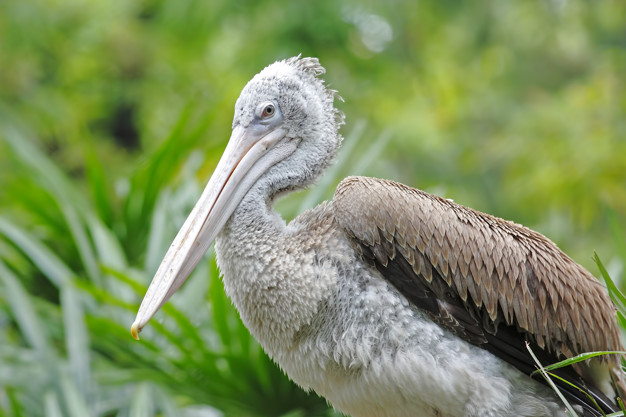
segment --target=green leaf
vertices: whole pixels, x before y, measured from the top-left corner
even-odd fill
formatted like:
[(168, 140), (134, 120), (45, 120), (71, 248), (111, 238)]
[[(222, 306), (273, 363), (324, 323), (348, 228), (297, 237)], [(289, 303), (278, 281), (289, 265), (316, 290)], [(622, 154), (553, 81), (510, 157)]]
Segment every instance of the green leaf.
[(547, 372), (538, 359), (530, 347), (530, 345), (527, 341), (526, 347), (533, 359), (537, 365), (542, 375), (548, 384), (553, 390), (555, 393), (561, 400), (565, 406), (568, 413), (570, 417), (577, 417), (578, 414), (576, 413), (570, 404), (565, 398), (558, 388), (554, 383)]
[(2, 282), (7, 301), (14, 317), (27, 343), (39, 352), (42, 359), (49, 356), (52, 349), (46, 330), (46, 326), (42, 323), (35, 310), (35, 307), (27, 293), (21, 285), (17, 277), (0, 261), (0, 282)]
[(85, 322), (84, 313), (78, 291), (71, 284), (67, 284), (61, 290), (61, 304), (63, 315), (63, 321), (65, 333), (65, 339), (67, 355), (69, 359), (70, 371), (82, 398), (87, 398), (87, 394), (91, 383), (91, 371), (88, 330)]
[(601, 410), (600, 406), (598, 404), (594, 398), (585, 390), (573, 384), (569, 381), (553, 373), (548, 372), (549, 376), (551, 377), (559, 380), (573, 388), (579, 391), (585, 395), (591, 403), (595, 406), (597, 410)]
[(594, 256), (593, 258), (601, 273), (607, 286), (608, 291), (611, 298), (615, 304), (618, 310), (622, 312), (622, 314), (626, 312), (626, 297), (617, 287), (612, 280), (600, 259), (596, 252), (594, 250)]
[(154, 407), (153, 405), (155, 401), (152, 394), (152, 390), (149, 384), (145, 383), (137, 385), (132, 396), (130, 412), (129, 413), (129, 417), (150, 417), (155, 415)]
[(211, 268), (209, 293), (210, 305), (212, 314), (211, 316), (213, 325), (222, 345), (230, 352), (234, 353), (232, 346), (232, 335), (229, 322), (233, 313), (231, 305), (224, 292), (223, 285), (218, 273), (214, 258), (211, 259)]
[(109, 226), (113, 225), (114, 213), (114, 195), (110, 191), (112, 188), (111, 180), (106, 178), (106, 173), (101, 161), (98, 157), (94, 149), (90, 149), (87, 155), (87, 161), (86, 165), (87, 173), (87, 178), (89, 182), (89, 187), (93, 200), (97, 217), (105, 224)]
[(69, 417), (89, 417), (93, 415), (88, 406), (85, 397), (82, 396), (75, 383), (68, 375), (61, 373), (60, 375), (59, 388), (62, 394), (62, 397)]
[(44, 401), (45, 417), (64, 417), (61, 409), (57, 398), (55, 392), (51, 391), (45, 392)]
[[(580, 362), (585, 361), (594, 357), (605, 355), (626, 355), (626, 351), (599, 351), (595, 352), (590, 352), (577, 355), (571, 358), (566, 359), (553, 364), (548, 365), (541, 368), (546, 371), (550, 371), (567, 366)], [(541, 370), (535, 370), (531, 375), (537, 374)]]
[(14, 129), (8, 129), (5, 133), (5, 139), (21, 162), (26, 165), (31, 176), (42, 185), (57, 203), (60, 210), (64, 217), (71, 235), (75, 242), (75, 247), (79, 254), (90, 279), (95, 282), (101, 281), (95, 256), (90, 241), (81, 221), (81, 214), (87, 217), (93, 217), (88, 203), (77, 190), (75, 190), (65, 174), (54, 165), (37, 147), (33, 145), (27, 136)]
[(73, 273), (55, 254), (28, 232), (21, 228), (0, 217), (0, 233), (2, 234), (25, 253), (44, 275), (46, 275), (56, 287), (61, 287), (66, 284), (72, 279)]
[(171, 198), (171, 193), (169, 189), (165, 189), (159, 196), (156, 203), (150, 224), (147, 247), (145, 265), (144, 270), (155, 273), (169, 246), (171, 240), (164, 234), (168, 227), (164, 227), (167, 221), (168, 211), (167, 201)]
[(21, 417), (25, 416), (24, 408), (20, 402), (18, 397), (16, 394), (15, 390), (10, 387), (6, 387), (5, 391), (9, 401), (10, 407), (10, 414), (8, 414), (8, 417)]
[(127, 265), (127, 261), (125, 257), (124, 251), (114, 233), (103, 224), (99, 219), (91, 218), (88, 222), (89, 230), (93, 239), (97, 257), (99, 263), (118, 269), (124, 269)]

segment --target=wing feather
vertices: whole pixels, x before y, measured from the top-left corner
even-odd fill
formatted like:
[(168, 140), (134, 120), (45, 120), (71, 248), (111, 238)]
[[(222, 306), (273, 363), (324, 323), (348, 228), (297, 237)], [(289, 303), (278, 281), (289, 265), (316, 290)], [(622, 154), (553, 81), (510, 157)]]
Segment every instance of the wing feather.
[(545, 337), (550, 351), (559, 353), (563, 345), (575, 354), (590, 351), (621, 348), (615, 317), (616, 312), (606, 292), (598, 280), (558, 249), (554, 243), (540, 234), (524, 227), (456, 204), (450, 201), (390, 181), (359, 177), (350, 177), (341, 183), (335, 195), (334, 204), (335, 215), (340, 224), (357, 242), (371, 249), (376, 260), (384, 265), (399, 253), (407, 260), (414, 273), (412, 279), (423, 279), (432, 283), (434, 269), (454, 293), (464, 300), (468, 291), (473, 307), (486, 309), (492, 321), (496, 321), (496, 315), (507, 325), (516, 325), (533, 337)]
[[(358, 252), (375, 267), (413, 303), (428, 312), (435, 321), (469, 342), (484, 347), (525, 372), (534, 370), (534, 364), (523, 346), (527, 340), (549, 360), (569, 357), (586, 352), (606, 350), (623, 350), (616, 322), (616, 310), (601, 283), (587, 271), (568, 257), (551, 241), (542, 235), (520, 225), (478, 212), (433, 195), (391, 181), (360, 177), (348, 177), (338, 186), (333, 202), (334, 214), (338, 223), (353, 241)], [(603, 356), (599, 361), (610, 362), (610, 369), (618, 369), (617, 356)]]

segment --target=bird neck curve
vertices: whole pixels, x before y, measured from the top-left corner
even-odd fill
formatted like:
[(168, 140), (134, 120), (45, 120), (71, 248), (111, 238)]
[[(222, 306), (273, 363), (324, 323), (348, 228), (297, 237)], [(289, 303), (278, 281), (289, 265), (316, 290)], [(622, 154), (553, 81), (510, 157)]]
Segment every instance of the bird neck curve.
[(263, 235), (268, 239), (274, 239), (276, 235), (281, 234), (286, 226), (284, 221), (279, 214), (272, 208), (278, 192), (273, 188), (271, 179), (264, 174), (251, 188), (246, 194), (235, 210), (225, 226), (231, 233), (235, 232), (243, 237), (254, 234), (256, 239)]
[(259, 178), (246, 194), (232, 216), (240, 221), (245, 221), (249, 217), (274, 221), (280, 216), (272, 210), (276, 199), (289, 193), (303, 189), (314, 183), (322, 174), (325, 169), (331, 164), (335, 157), (342, 141), (342, 137), (333, 126), (326, 126), (316, 134), (307, 135), (299, 140), (300, 142), (295, 152), (287, 158), (277, 163)]
[[(258, 179), (245, 195), (216, 239), (216, 257), (223, 279), (226, 292), (233, 302), (246, 326), (272, 357), (289, 349), (297, 331), (312, 318), (331, 281), (332, 274), (324, 274), (329, 283), (316, 280), (316, 290), (310, 289), (303, 294), (299, 286), (308, 279), (302, 270), (314, 268), (313, 252), (304, 250), (299, 232), (301, 226), (287, 224), (273, 208), (274, 202), (279, 195), (305, 187), (318, 177), (334, 156), (334, 149), (320, 155), (320, 147), (312, 150), (314, 143), (302, 143), (289, 160), (280, 161)], [(323, 161), (313, 165), (307, 158), (312, 154)], [(293, 309), (292, 303), (301, 297), (302, 309)], [(309, 275), (316, 276), (312, 269)]]

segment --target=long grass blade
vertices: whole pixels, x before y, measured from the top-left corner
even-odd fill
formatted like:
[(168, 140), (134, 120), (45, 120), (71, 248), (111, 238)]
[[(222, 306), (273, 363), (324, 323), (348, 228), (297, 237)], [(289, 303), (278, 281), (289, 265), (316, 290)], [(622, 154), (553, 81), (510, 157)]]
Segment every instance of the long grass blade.
[[(612, 354), (622, 355), (626, 354), (626, 351), (598, 351), (596, 352), (590, 352), (577, 355), (571, 358), (566, 359), (553, 364), (547, 365), (542, 368), (546, 371), (551, 371), (557, 369), (590, 359), (591, 358), (604, 355), (614, 355)], [(531, 375), (534, 375), (540, 372), (540, 369), (534, 371)]]
[(22, 417), (26, 416), (25, 412), (25, 408), (19, 399), (17, 395), (15, 390), (11, 387), (7, 387), (5, 390), (6, 397), (8, 398), (9, 404), (9, 408), (10, 412), (7, 417)]
[(222, 282), (219, 277), (216, 264), (214, 258), (211, 259), (211, 268), (209, 292), (210, 305), (212, 316), (212, 323), (222, 345), (230, 352), (234, 353), (232, 338), (233, 335), (230, 329), (229, 319), (231, 307), (225, 295)]
[(580, 387), (575, 385), (569, 381), (561, 377), (560, 376), (550, 372), (547, 373), (553, 378), (557, 379), (563, 383), (568, 385), (573, 388), (584, 394), (597, 410), (601, 410), (601, 409), (596, 400), (585, 390)]
[(619, 289), (615, 284), (611, 278), (607, 271), (596, 252), (594, 250), (594, 255), (593, 259), (598, 267), (605, 282), (610, 296), (619, 311), (623, 313), (626, 312), (626, 297)]
[(154, 392), (155, 401), (158, 408), (164, 417), (178, 417), (183, 415), (183, 414), (177, 405), (173, 397), (169, 393), (158, 387), (154, 386), (153, 388)]
[(90, 218), (88, 221), (89, 230), (93, 239), (97, 257), (99, 263), (118, 269), (124, 269), (127, 265), (127, 261), (122, 247), (121, 246), (119, 241), (112, 231), (105, 226), (98, 218)]
[(59, 378), (60, 376), (59, 386), (66, 409), (68, 417), (91, 417), (93, 414), (87, 404), (86, 399), (82, 396), (75, 383), (69, 376), (62, 372), (60, 372)]
[(76, 289), (70, 284), (64, 286), (61, 291), (61, 302), (65, 335), (66, 348), (70, 366), (70, 371), (82, 398), (87, 398), (91, 381), (90, 357), (88, 331), (85, 321), (84, 312), (82, 308), (79, 295)]
[(131, 405), (129, 413), (129, 417), (149, 417), (154, 415), (155, 413), (153, 405), (154, 403), (151, 386), (147, 383), (142, 383), (137, 385), (132, 396)]
[(75, 246), (83, 263), (88, 275), (93, 282), (100, 283), (101, 279), (95, 256), (89, 238), (81, 221), (81, 214), (85, 216), (93, 216), (87, 200), (74, 188), (66, 175), (35, 146), (31, 142), (26, 136), (14, 129), (7, 129), (5, 138), (17, 157), (27, 168), (29, 173), (50, 195), (56, 202), (68, 226), (69, 231), (75, 242)]
[(49, 391), (45, 393), (44, 400), (44, 409), (45, 417), (63, 417), (63, 415), (58, 399), (54, 391)]
[(538, 359), (530, 347), (530, 343), (526, 343), (526, 347), (533, 359), (537, 365), (542, 375), (546, 381), (556, 394), (561, 400), (565, 406), (570, 417), (577, 417), (578, 415), (574, 410), (569, 402), (565, 398), (558, 388), (554, 383), (550, 377), (548, 373)]
[(36, 309), (27, 293), (20, 283), (17, 277), (0, 260), (0, 282), (2, 282), (8, 303), (24, 338), (28, 344), (40, 352), (42, 359), (48, 356), (52, 349), (45, 327), (40, 320), (36, 312)]
[(94, 251), (84, 226), (78, 213), (71, 202), (59, 201), (60, 207), (67, 222), (71, 234), (75, 242), (75, 246), (82, 261), (86, 272), (90, 279), (92, 281), (98, 285), (102, 285), (102, 278), (99, 272), (98, 265)]
[(80, 197), (81, 195), (71, 184), (68, 178), (59, 167), (55, 164), (35, 145), (30, 137), (17, 129), (8, 127), (4, 129), (4, 138), (16, 157), (28, 170), (29, 175), (44, 187), (55, 198), (60, 197), (64, 200), (73, 202), (78, 212), (85, 212), (90, 208), (86, 205), (87, 200)]
[(190, 102), (182, 111), (178, 120), (166, 140), (162, 142), (157, 150), (152, 154), (132, 177), (130, 194), (127, 206), (127, 218), (131, 221), (127, 225), (130, 234), (138, 233), (138, 228), (144, 228), (147, 220), (151, 218), (153, 208), (161, 191), (174, 176), (174, 172), (180, 167), (182, 161), (190, 151), (190, 146), (185, 141), (186, 137), (183, 132), (193, 113), (193, 103)]
[(55, 286), (59, 288), (70, 282), (73, 272), (50, 250), (27, 231), (0, 217), (0, 234), (2, 234), (27, 255), (29, 258), (38, 268)]
[(114, 194), (110, 191), (112, 187), (109, 180), (106, 178), (106, 174), (101, 162), (94, 150), (90, 150), (87, 156), (86, 171), (93, 202), (97, 216), (102, 222), (110, 227), (112, 226), (114, 215), (113, 199)]
[(156, 202), (150, 225), (148, 239), (146, 257), (144, 269), (151, 274), (156, 271), (168, 247), (169, 243), (165, 233), (167, 229), (166, 225), (168, 212), (167, 203), (171, 197), (171, 193), (169, 189), (165, 189), (159, 196)]

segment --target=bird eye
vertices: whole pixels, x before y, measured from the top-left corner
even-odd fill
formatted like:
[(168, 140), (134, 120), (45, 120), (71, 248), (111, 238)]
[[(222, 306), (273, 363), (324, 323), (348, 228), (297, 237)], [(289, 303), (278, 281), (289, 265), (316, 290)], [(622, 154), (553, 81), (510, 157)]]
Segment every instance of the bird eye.
[(262, 113), (262, 117), (264, 118), (268, 118), (274, 115), (275, 113), (275, 108), (273, 104), (267, 104), (263, 109)]

